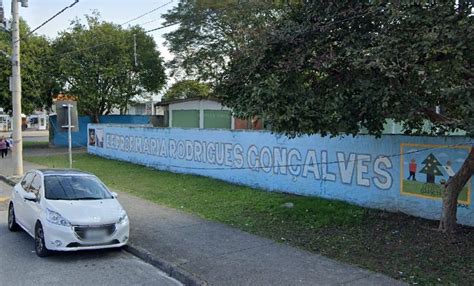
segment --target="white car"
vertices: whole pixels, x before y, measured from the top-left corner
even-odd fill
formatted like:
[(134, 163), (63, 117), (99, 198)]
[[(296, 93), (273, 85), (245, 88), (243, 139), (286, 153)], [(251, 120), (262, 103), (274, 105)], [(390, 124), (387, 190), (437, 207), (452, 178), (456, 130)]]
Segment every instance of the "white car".
[(117, 194), (109, 191), (105, 185), (95, 176), (91, 174), (74, 170), (43, 169), (28, 171), (13, 189), (8, 214), (8, 228), (12, 231), (22, 228), (35, 239), (35, 250), (37, 255), (41, 257), (47, 256), (50, 251), (70, 251), (92, 249), (121, 247), (127, 244), (129, 237), (129, 220), (126, 213), (116, 198)]

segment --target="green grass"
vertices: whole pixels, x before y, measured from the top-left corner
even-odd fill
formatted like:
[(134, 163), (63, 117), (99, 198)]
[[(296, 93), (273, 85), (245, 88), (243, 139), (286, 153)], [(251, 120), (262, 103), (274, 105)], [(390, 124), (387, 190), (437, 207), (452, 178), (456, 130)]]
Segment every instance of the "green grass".
[[(94, 173), (113, 189), (130, 193), (148, 200), (192, 213), (207, 219), (222, 222), (252, 233), (263, 236), (333, 258), (384, 273), (397, 279), (422, 284), (474, 284), (474, 229), (465, 227), (455, 236), (449, 236), (434, 230), (438, 223), (430, 221), (399, 214), (366, 209), (340, 202), (278, 193), (267, 192), (204, 177), (164, 172), (128, 163), (83, 154), (74, 156), (74, 167)], [(67, 156), (29, 157), (29, 161), (51, 167), (67, 167)], [(284, 208), (280, 206), (288, 202), (293, 202), (294, 208)]]
[(39, 141), (25, 141), (23, 142), (23, 146), (25, 149), (32, 148), (48, 148), (49, 146), (49, 142)]
[[(102, 179), (110, 188), (130, 193), (140, 197), (176, 208), (187, 210), (208, 219), (221, 221), (230, 224), (257, 230), (275, 223), (291, 225), (295, 223), (309, 227), (318, 227), (332, 225), (350, 225), (360, 223), (363, 212), (362, 208), (349, 205), (345, 203), (278, 193), (263, 192), (247, 187), (230, 184), (225, 182), (204, 177), (164, 172), (124, 162), (104, 159), (83, 154), (74, 156), (74, 168), (92, 172)], [(61, 168), (69, 167), (65, 156), (49, 156), (47, 157), (28, 157), (29, 161), (52, 167)], [(279, 207), (286, 202), (293, 202), (295, 207), (290, 209)]]
[[(438, 184), (429, 184), (425, 182), (421, 181), (415, 181), (403, 180), (403, 193), (409, 193), (416, 194), (441, 199), (442, 197), (443, 187)], [(461, 192), (458, 199), (461, 202), (467, 202), (468, 194), (468, 188), (466, 185)]]

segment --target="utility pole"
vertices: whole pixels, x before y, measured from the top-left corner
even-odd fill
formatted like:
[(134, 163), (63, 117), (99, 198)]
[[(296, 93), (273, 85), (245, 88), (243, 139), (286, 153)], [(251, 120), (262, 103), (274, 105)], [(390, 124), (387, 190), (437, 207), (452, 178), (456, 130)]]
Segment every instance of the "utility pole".
[(4, 20), (5, 22), (4, 11), (3, 2), (4, 1), (0, 0), (0, 22), (1, 22), (0, 24), (2, 29), (5, 29), (5, 24)]
[(136, 34), (133, 34), (134, 44), (134, 62), (135, 66), (138, 66), (137, 55), (137, 49)]
[[(19, 176), (23, 175), (23, 148), (22, 139), (21, 96), (21, 81), (20, 58), (20, 46), (19, 23), (19, 11), (18, 0), (12, 0), (11, 10), (12, 8), (12, 70), (11, 85), (12, 97), (13, 119), (13, 139), (14, 143), (13, 154), (13, 176)], [(23, 7), (28, 7), (28, 0), (20, 0)]]
[[(63, 105), (63, 108), (67, 108), (68, 126), (67, 124), (68, 132), (68, 143), (69, 161), (69, 168), (72, 169), (72, 127), (72, 122), (71, 111), (73, 106), (69, 103), (66, 104), (68, 105)], [(65, 127), (63, 126), (62, 126), (63, 128)]]

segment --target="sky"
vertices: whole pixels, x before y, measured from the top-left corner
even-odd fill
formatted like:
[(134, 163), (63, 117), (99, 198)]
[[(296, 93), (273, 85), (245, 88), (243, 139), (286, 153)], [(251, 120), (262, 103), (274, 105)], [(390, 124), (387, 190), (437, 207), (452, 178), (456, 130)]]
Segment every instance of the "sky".
[[(162, 5), (167, 4), (164, 7), (137, 20), (130, 23), (130, 25), (140, 24), (146, 31), (161, 26), (162, 22), (161, 15), (174, 6), (178, 4), (179, 0), (80, 0), (77, 4), (57, 17), (36, 32), (54, 39), (59, 32), (65, 30), (69, 27), (71, 20), (78, 18), (83, 19), (85, 14), (91, 14), (94, 9), (98, 11), (104, 21), (112, 22), (118, 24), (124, 23), (136, 17), (146, 13)], [(46, 20), (67, 6), (73, 3), (75, 0), (29, 0), (29, 8), (20, 7), (20, 16), (25, 19), (32, 29), (38, 26)], [(154, 37), (162, 56), (166, 60), (170, 60), (172, 56), (164, 45), (164, 41), (163, 34), (173, 30), (176, 27), (170, 27), (149, 33)], [(11, 18), (11, 0), (1, 0), (5, 9), (5, 18)]]

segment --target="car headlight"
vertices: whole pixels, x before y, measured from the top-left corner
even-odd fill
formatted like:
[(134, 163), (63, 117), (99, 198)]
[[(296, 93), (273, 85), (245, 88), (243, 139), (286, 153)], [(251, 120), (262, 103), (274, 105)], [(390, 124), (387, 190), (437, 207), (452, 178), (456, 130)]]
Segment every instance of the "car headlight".
[(54, 224), (65, 226), (69, 226), (71, 225), (69, 221), (62, 216), (57, 212), (47, 209), (47, 221)]
[(125, 211), (123, 210), (122, 209), (120, 217), (117, 223), (120, 224), (125, 223), (128, 219), (128, 217)]

